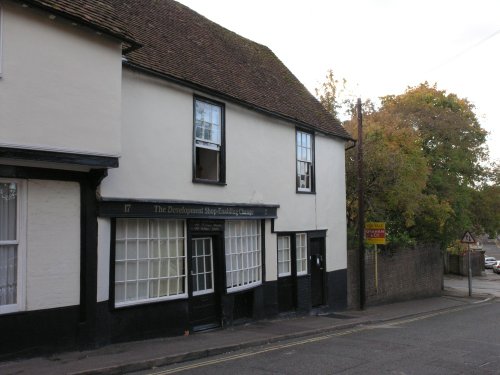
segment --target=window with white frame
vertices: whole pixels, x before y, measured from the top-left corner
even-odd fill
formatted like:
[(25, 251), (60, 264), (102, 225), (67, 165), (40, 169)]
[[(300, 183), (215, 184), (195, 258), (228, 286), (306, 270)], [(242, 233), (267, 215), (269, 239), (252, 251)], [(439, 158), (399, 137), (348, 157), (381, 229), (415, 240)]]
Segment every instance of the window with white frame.
[(224, 182), (224, 175), (222, 166), (223, 160), (223, 106), (210, 101), (195, 98), (194, 133), (194, 165), (194, 179), (201, 181)]
[(196, 238), (192, 239), (193, 247), (191, 273), (193, 289), (193, 295), (195, 296), (210, 293), (214, 291), (213, 262), (213, 252), (212, 239), (208, 237), (206, 238)]
[(291, 240), (290, 236), (278, 236), (278, 276), (282, 277), (291, 275), (291, 245), (290, 247)]
[(22, 214), (21, 210), (23, 198), (21, 191), (22, 184), (18, 181), (10, 180), (0, 180), (0, 313), (6, 313), (18, 311), (24, 308), (24, 302), (23, 269), (24, 265), (23, 238)]
[(302, 275), (307, 274), (308, 270), (307, 269), (307, 233), (297, 233), (296, 236), (296, 255), (297, 275)]
[(296, 132), (296, 147), (297, 169), (297, 190), (303, 192), (313, 192), (314, 177), (313, 174), (314, 167), (313, 162), (313, 134), (298, 130)]
[(184, 220), (150, 219), (127, 219), (116, 219), (115, 256), (115, 303), (116, 307), (160, 300), (187, 297), (186, 258), (186, 241)]
[(233, 292), (253, 287), (261, 284), (262, 280), (262, 268), (261, 235), (260, 221), (256, 220), (240, 221), (227, 220), (225, 224), (225, 251), (226, 273), (226, 284), (228, 292)]

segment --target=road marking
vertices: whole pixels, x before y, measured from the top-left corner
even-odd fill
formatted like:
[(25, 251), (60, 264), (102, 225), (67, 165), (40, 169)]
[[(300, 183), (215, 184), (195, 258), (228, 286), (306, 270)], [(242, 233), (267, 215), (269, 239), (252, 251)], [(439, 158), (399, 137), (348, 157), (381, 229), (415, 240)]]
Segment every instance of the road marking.
[[(226, 357), (208, 360), (194, 364), (190, 364), (178, 367), (157, 372), (153, 372), (148, 375), (165, 375), (217, 364), (244, 358), (292, 347), (323, 341), (335, 337), (341, 337), (365, 331), (379, 329), (381, 325), (380, 324), (367, 325), (365, 326), (361, 325), (356, 328), (348, 329), (320, 336), (310, 338), (285, 344), (280, 344), (267, 348), (250, 352), (231, 355)], [(478, 305), (469, 305), (440, 311), (406, 319), (401, 319), (383, 323), (386, 326), (395, 326), (402, 325), (450, 313), (465, 310), (476, 306)]]

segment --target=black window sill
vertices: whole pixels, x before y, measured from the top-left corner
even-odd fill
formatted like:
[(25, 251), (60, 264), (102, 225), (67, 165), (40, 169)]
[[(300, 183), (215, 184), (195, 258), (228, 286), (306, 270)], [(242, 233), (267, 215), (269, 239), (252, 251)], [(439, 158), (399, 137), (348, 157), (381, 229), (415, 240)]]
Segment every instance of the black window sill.
[(212, 185), (219, 186), (226, 186), (227, 184), (228, 183), (217, 181), (208, 180), (198, 179), (193, 179), (192, 181), (193, 183), (202, 184)]
[(296, 190), (297, 195), (298, 194), (303, 194), (314, 195), (317, 193), (314, 191), (306, 191)]

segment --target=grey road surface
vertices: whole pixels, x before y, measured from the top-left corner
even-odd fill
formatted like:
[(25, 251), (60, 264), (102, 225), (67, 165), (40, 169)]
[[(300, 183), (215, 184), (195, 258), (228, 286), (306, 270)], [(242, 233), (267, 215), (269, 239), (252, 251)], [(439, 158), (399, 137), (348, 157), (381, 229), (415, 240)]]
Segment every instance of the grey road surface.
[(446, 311), (408, 318), (376, 326), (361, 326), (348, 330), (256, 348), (198, 361), (148, 371), (140, 374), (151, 374), (164, 375), (172, 373), (191, 374), (236, 374), (240, 375), (249, 374), (399, 374), (500, 374), (500, 318), (500, 302), (495, 300), (456, 308)]

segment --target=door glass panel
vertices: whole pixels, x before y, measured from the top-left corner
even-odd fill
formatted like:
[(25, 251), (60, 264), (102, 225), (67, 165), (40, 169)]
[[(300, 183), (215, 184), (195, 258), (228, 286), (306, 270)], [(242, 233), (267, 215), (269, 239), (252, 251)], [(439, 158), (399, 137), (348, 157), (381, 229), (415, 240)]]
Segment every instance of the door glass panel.
[(193, 256), (192, 263), (192, 277), (193, 295), (198, 295), (210, 293), (214, 291), (213, 278), (213, 255), (212, 238), (194, 238), (192, 244), (192, 252)]

